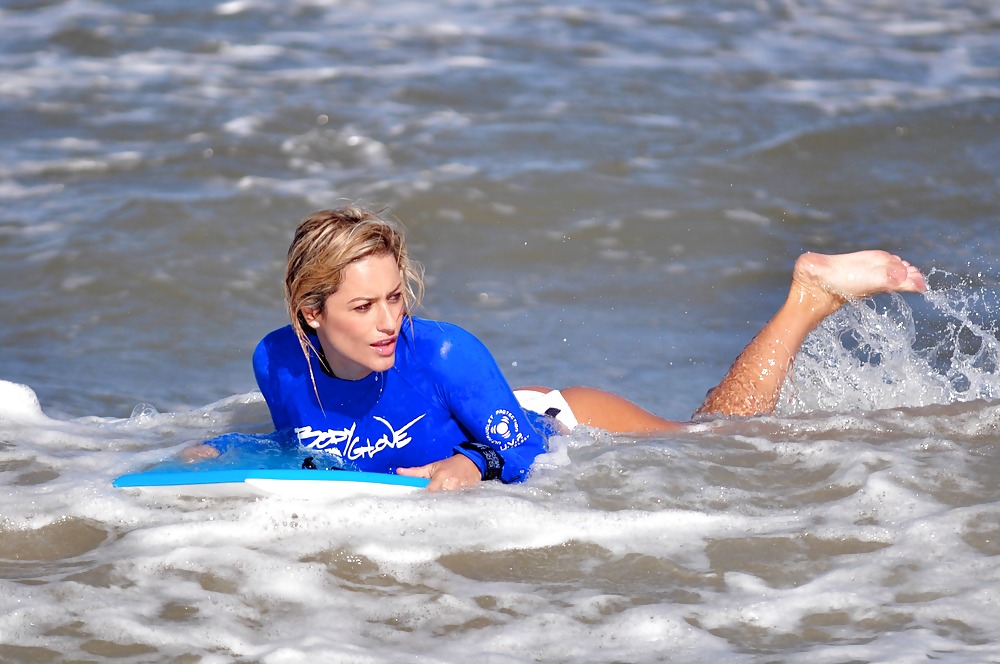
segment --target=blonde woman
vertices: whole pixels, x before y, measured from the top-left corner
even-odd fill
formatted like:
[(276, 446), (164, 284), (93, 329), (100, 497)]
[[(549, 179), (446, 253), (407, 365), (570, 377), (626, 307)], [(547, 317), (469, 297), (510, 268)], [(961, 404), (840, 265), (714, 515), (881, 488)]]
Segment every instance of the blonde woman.
[[(291, 324), (265, 336), (254, 353), (255, 374), (277, 430), (289, 432), (300, 445), (341, 467), (430, 478), (429, 490), (452, 489), (491, 479), (514, 483), (526, 478), (535, 457), (546, 449), (546, 436), (582, 423), (616, 433), (655, 434), (685, 425), (659, 417), (616, 395), (585, 386), (554, 390), (538, 386), (512, 391), (488, 350), (473, 335), (454, 325), (413, 317), (423, 288), (420, 267), (410, 259), (401, 229), (375, 212), (355, 206), (313, 213), (299, 224), (288, 252), (285, 291)], [(805, 253), (795, 263), (789, 297), (776, 315), (739, 356), (722, 382), (709, 393), (697, 416), (745, 416), (772, 412), (793, 359), (808, 333), (847, 300), (890, 291), (923, 292), (926, 288), (921, 272), (898, 257), (882, 251), (866, 251), (836, 256)], [(210, 444), (196, 448), (203, 454), (218, 454)]]

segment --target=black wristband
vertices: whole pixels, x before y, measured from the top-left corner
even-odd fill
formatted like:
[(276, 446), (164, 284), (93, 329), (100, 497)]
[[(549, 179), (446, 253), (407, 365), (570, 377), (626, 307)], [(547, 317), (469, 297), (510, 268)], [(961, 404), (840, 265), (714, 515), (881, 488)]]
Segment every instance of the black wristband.
[(475, 452), (481, 456), (486, 464), (486, 468), (482, 474), (482, 480), (496, 480), (501, 479), (502, 471), (504, 464), (504, 460), (495, 449), (485, 444), (474, 442), (464, 442), (458, 447)]

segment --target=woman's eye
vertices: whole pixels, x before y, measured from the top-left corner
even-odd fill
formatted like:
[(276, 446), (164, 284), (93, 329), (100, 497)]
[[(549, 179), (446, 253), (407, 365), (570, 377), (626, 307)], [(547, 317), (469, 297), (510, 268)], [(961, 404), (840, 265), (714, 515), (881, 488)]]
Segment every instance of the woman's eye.
[(355, 311), (362, 313), (366, 312), (371, 309), (371, 304), (364, 304), (355, 308)]
[(391, 303), (395, 303), (399, 302), (402, 298), (402, 294), (400, 293), (394, 293), (388, 296), (388, 301)]

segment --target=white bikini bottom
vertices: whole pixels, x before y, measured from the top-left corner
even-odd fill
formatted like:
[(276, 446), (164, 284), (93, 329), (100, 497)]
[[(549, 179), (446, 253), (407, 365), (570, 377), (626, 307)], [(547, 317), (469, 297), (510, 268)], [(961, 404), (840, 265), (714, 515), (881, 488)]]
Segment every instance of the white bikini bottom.
[(567, 432), (576, 427), (578, 422), (572, 410), (559, 390), (553, 390), (547, 393), (530, 390), (515, 390), (514, 394), (521, 406), (527, 410), (552, 417), (566, 428)]

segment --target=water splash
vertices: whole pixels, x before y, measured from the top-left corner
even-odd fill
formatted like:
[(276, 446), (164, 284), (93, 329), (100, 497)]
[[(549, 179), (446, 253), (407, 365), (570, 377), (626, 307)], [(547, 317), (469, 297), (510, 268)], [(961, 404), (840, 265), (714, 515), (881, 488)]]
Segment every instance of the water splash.
[(914, 303), (920, 315), (898, 294), (882, 295), (843, 307), (808, 337), (798, 357), (792, 374), (784, 387), (778, 413), (783, 416), (815, 412), (853, 412), (996, 399), (1000, 394), (1000, 349), (997, 326), (998, 310), (997, 291), (983, 282), (980, 274), (974, 279), (934, 270), (927, 277), (933, 288)]
[(148, 428), (154, 425), (159, 414), (158, 410), (151, 404), (143, 402), (136, 405), (133, 409), (128, 421), (128, 425), (140, 428)]

